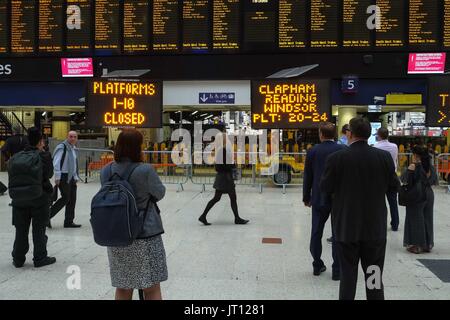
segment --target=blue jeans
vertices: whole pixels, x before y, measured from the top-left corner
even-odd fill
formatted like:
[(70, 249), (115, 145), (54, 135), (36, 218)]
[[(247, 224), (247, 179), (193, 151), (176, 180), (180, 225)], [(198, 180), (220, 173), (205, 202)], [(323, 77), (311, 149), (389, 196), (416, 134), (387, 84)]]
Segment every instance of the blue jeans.
[(387, 196), (388, 201), (390, 209), (391, 219), (391, 227), (395, 230), (397, 230), (399, 225), (399, 216), (397, 198), (397, 192), (387, 192), (386, 196)]

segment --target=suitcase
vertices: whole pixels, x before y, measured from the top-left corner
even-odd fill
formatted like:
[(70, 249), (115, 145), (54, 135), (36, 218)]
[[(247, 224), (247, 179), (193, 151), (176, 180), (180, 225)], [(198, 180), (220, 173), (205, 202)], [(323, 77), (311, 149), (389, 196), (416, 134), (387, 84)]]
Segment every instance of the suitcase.
[(4, 195), (4, 194), (8, 189), (1, 181), (0, 183), (0, 195)]

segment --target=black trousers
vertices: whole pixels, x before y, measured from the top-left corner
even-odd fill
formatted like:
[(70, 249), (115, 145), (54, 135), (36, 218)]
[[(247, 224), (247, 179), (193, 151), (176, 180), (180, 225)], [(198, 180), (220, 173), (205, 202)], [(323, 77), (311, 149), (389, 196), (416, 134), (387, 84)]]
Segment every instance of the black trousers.
[(16, 262), (21, 263), (25, 262), (27, 254), (29, 250), (29, 234), (30, 224), (32, 224), (32, 235), (34, 248), (33, 253), (35, 262), (39, 261), (47, 257), (47, 242), (46, 229), (49, 219), (49, 201), (47, 205), (37, 208), (23, 208), (13, 207), (13, 224), (16, 228), (16, 232), (12, 255), (13, 258)]
[(61, 194), (61, 198), (56, 201), (51, 208), (50, 219), (54, 217), (64, 206), (66, 207), (65, 212), (65, 218), (64, 225), (73, 223), (75, 215), (75, 210), (77, 194), (77, 186), (76, 181), (72, 178), (68, 184), (67, 178), (67, 174), (62, 174), (59, 186), (59, 189)]
[[(327, 208), (313, 206), (312, 211), (312, 223), (310, 245), (310, 251), (313, 258), (313, 265), (314, 269), (320, 269), (324, 264), (321, 258), (322, 252), (322, 238), (325, 225), (331, 213), (331, 209)], [(337, 275), (339, 274), (339, 266), (336, 245), (335, 240), (332, 243), (332, 255), (333, 259), (332, 272)]]
[(399, 223), (399, 218), (398, 203), (397, 199), (398, 197), (398, 193), (396, 192), (387, 192), (386, 196), (387, 196), (388, 201), (390, 209), (391, 219), (391, 225), (393, 229), (398, 229)]
[(366, 295), (368, 300), (384, 300), (384, 288), (382, 280), (382, 276), (385, 258), (386, 240), (379, 240), (377, 241), (368, 241), (352, 243), (342, 242), (337, 242), (337, 248), (341, 274), (340, 283), (340, 289), (339, 296), (340, 300), (354, 300), (357, 286), (358, 268), (360, 259), (365, 278), (366, 284)]
[(239, 218), (237, 202), (237, 198), (235, 189), (234, 189), (229, 192), (219, 191), (221, 190), (216, 190), (213, 199), (210, 200), (205, 209), (203, 213), (203, 216), (207, 217), (206, 216), (213, 206), (218, 202), (219, 202), (223, 194), (228, 193), (230, 199), (231, 205), (232, 210), (236, 219)]

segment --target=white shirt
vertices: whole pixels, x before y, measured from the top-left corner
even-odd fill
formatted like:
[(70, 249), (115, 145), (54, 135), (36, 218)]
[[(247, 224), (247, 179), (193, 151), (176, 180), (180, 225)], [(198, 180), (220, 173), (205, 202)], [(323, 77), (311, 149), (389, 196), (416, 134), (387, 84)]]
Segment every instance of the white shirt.
[(388, 151), (393, 159), (395, 165), (395, 169), (397, 172), (398, 164), (398, 147), (396, 144), (392, 143), (391, 143), (387, 140), (381, 140), (374, 145), (374, 147), (385, 151)]

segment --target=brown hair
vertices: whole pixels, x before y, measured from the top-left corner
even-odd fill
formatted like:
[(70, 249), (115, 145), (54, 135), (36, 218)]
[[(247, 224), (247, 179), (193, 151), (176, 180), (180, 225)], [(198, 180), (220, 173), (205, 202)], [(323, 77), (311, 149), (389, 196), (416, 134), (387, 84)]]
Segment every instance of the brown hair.
[(329, 122), (325, 122), (320, 124), (319, 129), (320, 133), (322, 134), (325, 139), (334, 139), (336, 134), (336, 129), (335, 125)]
[(114, 158), (116, 162), (120, 162), (127, 158), (134, 162), (142, 162), (142, 152), (141, 148), (143, 141), (143, 136), (138, 130), (134, 129), (124, 129), (119, 135), (114, 151)]

